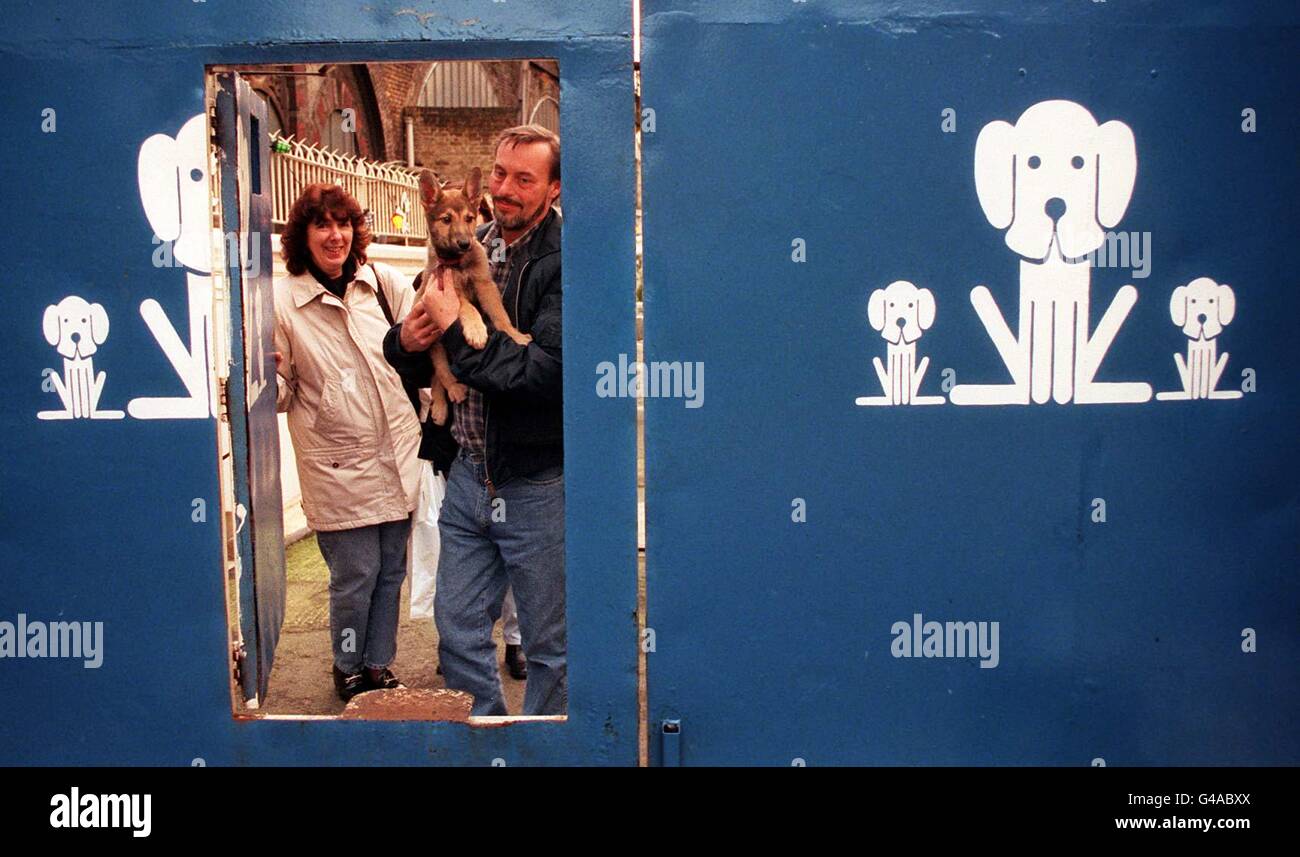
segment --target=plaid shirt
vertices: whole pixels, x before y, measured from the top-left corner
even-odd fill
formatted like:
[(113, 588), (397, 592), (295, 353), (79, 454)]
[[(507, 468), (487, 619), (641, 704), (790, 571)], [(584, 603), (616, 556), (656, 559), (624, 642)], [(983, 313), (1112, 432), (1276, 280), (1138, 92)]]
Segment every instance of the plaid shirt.
[[(485, 412), (483, 394), (469, 386), (464, 402), (453, 404), (453, 418), (451, 428), (453, 436), (463, 450), (475, 456), (485, 456)], [(500, 291), (504, 294), (507, 276), (512, 260), (518, 249), (534, 232), (540, 224), (540, 220), (505, 248), (504, 254), (493, 253), (493, 243), (499, 236), (499, 225), (494, 221), (481, 241), (488, 253), (490, 275)], [(505, 257), (498, 261), (494, 258), (499, 255)]]

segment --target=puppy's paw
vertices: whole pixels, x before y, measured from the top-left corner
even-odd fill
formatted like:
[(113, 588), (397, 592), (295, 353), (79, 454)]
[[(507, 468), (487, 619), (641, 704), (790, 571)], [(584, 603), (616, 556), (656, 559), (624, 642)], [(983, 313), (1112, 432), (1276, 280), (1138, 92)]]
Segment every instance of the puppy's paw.
[(441, 396), (435, 396), (430, 403), (429, 415), (433, 420), (436, 425), (442, 426), (447, 424), (449, 413), (449, 407), (447, 399)]
[(529, 334), (522, 333), (516, 330), (509, 331), (510, 338), (516, 343), (522, 346), (525, 346), (534, 340)]
[(475, 349), (482, 349), (485, 345), (487, 340), (488, 334), (486, 327), (482, 320), (477, 318), (470, 319), (462, 319), (462, 325), (465, 338), (468, 343)]
[(467, 397), (468, 388), (462, 383), (457, 382), (446, 385), (447, 395), (451, 402), (456, 403), (462, 403)]

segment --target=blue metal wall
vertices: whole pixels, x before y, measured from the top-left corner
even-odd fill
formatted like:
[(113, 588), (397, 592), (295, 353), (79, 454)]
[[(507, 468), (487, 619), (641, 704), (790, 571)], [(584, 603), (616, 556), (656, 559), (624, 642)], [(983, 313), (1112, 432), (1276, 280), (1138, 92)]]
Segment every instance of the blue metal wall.
[[(644, 8), (643, 97), (655, 128), (644, 136), (646, 360), (702, 362), (707, 371), (703, 406), (668, 397), (647, 401), (648, 620), (656, 643), (649, 661), (651, 724), (679, 718), (681, 763), (1185, 764), (1300, 762), (1298, 522), (1294, 353), (1300, 305), (1292, 254), (1298, 229), (1297, 13), (1294, 4), (1175, 2), (772, 3), (651, 1)], [(1004, 384), (1011, 380), (969, 297), (983, 283), (1016, 330), (1018, 259), (982, 209), (975, 184), (975, 145), (982, 128), (1058, 98), (1131, 128), (1138, 162), (1130, 202), (1115, 230), (1149, 234), (1149, 277), (1109, 267), (1091, 271), (1091, 330), (1125, 283), (1139, 293), (1096, 377), (1181, 389), (1173, 356), (1189, 346), (1170, 314), (1174, 288), (1206, 276), (1235, 290), (1236, 313), (1217, 346), (1231, 355), (1219, 390), (1242, 389), (1242, 369), (1254, 369), (1258, 389), (1234, 400), (970, 407), (948, 401), (944, 369), (960, 383)], [(938, 311), (915, 347), (931, 361), (919, 393), (940, 398), (934, 406), (859, 407), (856, 398), (883, 395), (871, 358), (886, 359), (886, 344), (867, 316), (870, 294), (900, 279), (930, 290)], [(974, 658), (895, 657), (894, 623), (924, 620), (999, 622), (999, 665), (982, 669)], [(1258, 651), (1243, 651), (1245, 628), (1255, 631)], [(1106, 522), (1093, 521), (1096, 498), (1106, 501)], [(1243, 131), (1245, 109), (1254, 110), (1255, 132)], [(807, 261), (791, 260), (801, 238)]]
[[(651, 724), (680, 717), (682, 762), (1167, 764), (1300, 761), (1297, 733), (1297, 406), (1286, 367), (1299, 300), (1287, 255), (1296, 233), (1295, 13), (1289, 4), (1074, 3), (856, 4), (851, 3), (648, 3), (643, 96), (656, 115), (645, 142), (646, 358), (706, 365), (704, 406), (663, 398), (647, 402)], [(132, 3), (11, 4), (0, 44), (0, 173), (6, 192), (0, 219), (11, 260), (0, 385), (12, 392), (0, 414), (1, 619), (104, 621), (104, 666), (49, 659), (0, 661), (0, 762), (207, 763), (630, 763), (636, 759), (632, 401), (597, 397), (587, 372), (633, 349), (629, 11), (621, 5), (455, 3), (408, 15), (406, 3), (224, 3), (212, 0), (140, 13)], [(236, 722), (230, 717), (212, 419), (37, 419), (59, 402), (41, 373), (62, 364), (43, 328), (46, 309), (73, 295), (102, 306), (112, 324), (95, 357), (105, 411), (185, 392), (139, 312), (153, 298), (187, 341), (186, 268), (156, 269), (135, 170), (141, 142), (200, 113), (205, 64), (555, 56), (562, 74), (565, 155), (570, 721), (484, 730), (446, 724)], [(1237, 312), (1219, 340), (1231, 356), (1220, 390), (1241, 386), (1241, 369), (1254, 369), (1258, 389), (1238, 399), (1079, 405), (857, 407), (856, 398), (882, 394), (870, 360), (887, 352), (867, 313), (871, 293), (901, 279), (932, 291), (937, 313), (916, 347), (931, 363), (919, 393), (946, 399), (944, 368), (961, 383), (1004, 383), (1007, 373), (969, 299), (982, 283), (1015, 328), (1017, 259), (979, 204), (972, 169), (979, 131), (1054, 98), (1131, 127), (1138, 159), (1130, 202), (1116, 229), (1150, 234), (1150, 277), (1105, 267), (1091, 272), (1092, 325), (1125, 283), (1139, 294), (1098, 375), (1175, 391), (1186, 339), (1169, 318), (1172, 290), (1203, 275), (1233, 286)], [(999, 622), (999, 666), (986, 670), (969, 658), (894, 658), (892, 627), (920, 612), (925, 620)], [(208, 522), (192, 522), (193, 499), (207, 499)], [(57, 132), (41, 133), (44, 108), (57, 110)], [(1244, 628), (1257, 634), (1257, 652), (1242, 652)], [(1106, 500), (1106, 522), (1093, 522), (1093, 499)], [(791, 261), (794, 238), (806, 246), (806, 262)], [(791, 520), (796, 497), (806, 504), (806, 522)]]
[[(552, 57), (559, 61), (564, 108), (566, 360), (588, 367), (633, 345), (633, 151), (628, 122), (632, 100), (630, 10), (622, 4), (452, 2), (412, 15), (409, 2), (206, 2), (144, 7), (126, 2), (8, 4), (0, 48), (0, 175), (5, 189), (0, 224), (10, 269), (1, 340), (0, 387), (11, 392), (0, 415), (2, 444), (0, 618), (104, 622), (103, 665), (86, 670), (78, 659), (0, 661), (0, 762), (9, 763), (273, 763), (565, 763), (630, 764), (636, 762), (634, 412), (631, 401), (600, 401), (581, 371), (566, 372), (570, 687), (568, 722), (479, 730), (457, 725), (344, 722), (236, 722), (230, 717), (214, 419), (38, 419), (38, 412), (60, 406), (42, 371), (63, 366), (42, 326), (47, 308), (72, 295), (104, 310), (110, 330), (92, 360), (106, 376), (99, 407), (123, 412), (138, 397), (181, 397), (186, 391), (141, 316), (142, 301), (156, 300), (188, 346), (187, 267), (158, 268), (136, 175), (142, 141), (158, 133), (173, 135), (203, 108), (204, 69), (207, 64)], [(191, 521), (195, 497), (207, 501), (207, 522)], [(55, 133), (42, 133), (43, 109), (55, 109)]]

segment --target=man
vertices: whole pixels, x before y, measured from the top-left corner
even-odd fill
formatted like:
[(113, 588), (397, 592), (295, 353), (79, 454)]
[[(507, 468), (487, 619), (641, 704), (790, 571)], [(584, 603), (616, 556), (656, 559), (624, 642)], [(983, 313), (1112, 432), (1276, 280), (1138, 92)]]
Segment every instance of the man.
[(488, 253), (491, 271), (513, 325), (534, 339), (524, 347), (495, 330), (481, 351), (467, 345), (458, 319), (458, 301), (447, 277), (440, 271), (430, 308), (418, 301), (405, 319), (390, 330), (384, 342), (385, 357), (406, 378), (427, 387), (432, 374), (428, 347), (441, 340), (457, 379), (469, 388), (466, 398), (452, 407), (452, 432), (460, 446), (439, 517), (441, 548), (436, 584), (435, 619), (440, 638), (439, 657), (447, 686), (474, 694), (474, 715), (505, 715), (506, 711), (491, 629), (500, 615), (507, 585), (513, 588), (528, 673), (523, 709), (525, 715), (563, 714), (567, 705), (565, 612), (561, 304), (561, 215), (552, 206), (560, 194), (560, 140), (539, 125), (511, 127), (499, 136), (490, 183), (495, 220), (477, 233)]

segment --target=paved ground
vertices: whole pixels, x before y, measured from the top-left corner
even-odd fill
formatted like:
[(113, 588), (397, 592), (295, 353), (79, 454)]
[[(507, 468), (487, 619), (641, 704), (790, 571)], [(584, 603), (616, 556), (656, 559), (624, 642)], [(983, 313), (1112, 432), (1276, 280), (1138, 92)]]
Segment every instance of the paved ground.
[[(333, 690), (328, 624), (328, 571), (313, 535), (286, 548), (287, 586), (286, 617), (262, 713), (338, 715), (345, 706)], [(391, 669), (409, 688), (444, 688), (443, 677), (436, 674), (437, 633), (432, 620), (410, 620), (409, 615), (409, 580), (403, 587), (397, 658)], [(508, 709), (514, 715), (521, 711), (525, 682), (516, 681), (502, 668), (501, 673)], [(498, 644), (499, 660), (505, 655), (499, 622), (494, 634)]]

